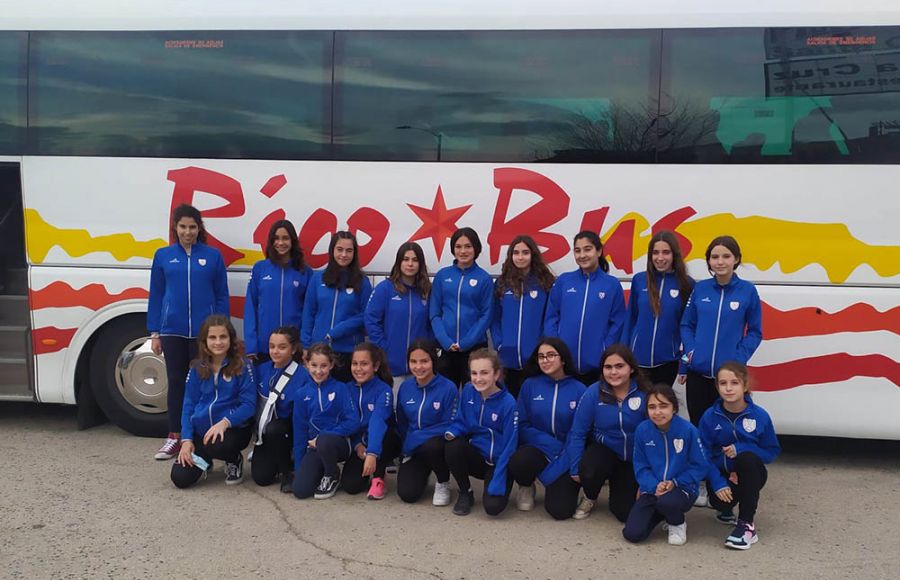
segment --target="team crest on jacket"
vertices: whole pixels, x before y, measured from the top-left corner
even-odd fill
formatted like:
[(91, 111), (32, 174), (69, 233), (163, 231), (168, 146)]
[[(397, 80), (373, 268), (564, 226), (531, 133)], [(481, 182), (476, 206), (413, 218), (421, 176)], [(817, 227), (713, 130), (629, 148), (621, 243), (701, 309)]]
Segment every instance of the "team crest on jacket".
[(574, 400), (569, 402), (569, 407), (571, 410), (575, 410), (577, 406), (577, 401)]
[(478, 282), (477, 279), (470, 279), (469, 283), (471, 287), (473, 287), (477, 286)]
[(529, 293), (529, 295), (532, 299), (536, 299), (538, 295), (538, 294), (537, 290), (532, 290)]
[(734, 311), (738, 309), (740, 305), (739, 301), (731, 301), (729, 304), (730, 309)]
[(641, 402), (641, 397), (631, 397), (628, 401), (628, 406), (632, 411), (636, 411), (640, 408)]
[(496, 422), (498, 418), (498, 414), (496, 413), (492, 413), (491, 416), (492, 421)]
[(295, 280), (293, 281), (293, 285), (296, 289), (296, 287), (299, 287), (299, 281)]
[(602, 291), (598, 293), (598, 295), (601, 300), (605, 298), (606, 294), (606, 293)]
[(370, 412), (374, 411), (374, 403), (369, 403), (368, 402), (367, 407)]
[(328, 394), (328, 400), (331, 401), (329, 402), (334, 401), (336, 394), (335, 392), (332, 392)]
[(684, 445), (684, 440), (679, 438), (677, 438), (673, 440), (673, 446), (675, 450), (676, 453), (680, 453), (683, 449)]
[(434, 401), (433, 403), (433, 407), (435, 410), (439, 410), (441, 406), (441, 402), (439, 401)]
[(354, 292), (354, 288), (350, 287), (345, 290), (348, 295), (353, 294)]
[(680, 291), (677, 289), (670, 289), (669, 293), (672, 298), (677, 298), (679, 295)]
[(198, 264), (201, 266), (205, 266), (207, 262), (208, 261), (204, 258), (199, 258), (198, 260)]
[(746, 432), (751, 433), (756, 430), (756, 420), (751, 418), (744, 418), (742, 421), (742, 426)]

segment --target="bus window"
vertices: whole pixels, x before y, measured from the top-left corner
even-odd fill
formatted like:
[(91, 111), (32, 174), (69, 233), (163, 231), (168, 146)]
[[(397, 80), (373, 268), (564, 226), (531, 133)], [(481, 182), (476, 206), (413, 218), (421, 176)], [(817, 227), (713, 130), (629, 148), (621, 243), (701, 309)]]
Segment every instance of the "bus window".
[(335, 152), (338, 159), (527, 162), (653, 162), (655, 155), (655, 131), (650, 130), (658, 92), (659, 31), (524, 31), (338, 32), (335, 41)]
[(0, 37), (0, 154), (9, 155), (23, 154), (26, 113), (26, 61), (27, 33), (1, 32)]
[(33, 151), (38, 154), (67, 155), (244, 158), (321, 158), (327, 156), (330, 143), (331, 33), (322, 32), (179, 32), (41, 32), (32, 34), (30, 126), (34, 129)]
[(660, 121), (660, 161), (686, 163), (898, 163), (900, 154), (900, 28), (880, 27), (848, 27), (844, 28), (799, 28), (680, 30), (664, 31)]

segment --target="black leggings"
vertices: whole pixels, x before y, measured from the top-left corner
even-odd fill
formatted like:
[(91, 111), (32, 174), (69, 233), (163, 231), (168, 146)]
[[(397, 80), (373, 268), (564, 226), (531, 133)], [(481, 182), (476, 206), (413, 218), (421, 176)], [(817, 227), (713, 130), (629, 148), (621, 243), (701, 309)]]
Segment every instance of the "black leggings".
[[(571, 518), (577, 507), (579, 484), (566, 472), (550, 485), (545, 486), (544, 506), (547, 513), (557, 520), (563, 520)], [(549, 462), (540, 450), (530, 445), (525, 445), (516, 450), (510, 459), (509, 468), (510, 477), (521, 486), (533, 486), (539, 474), (545, 469)]]
[[(252, 432), (252, 426), (248, 426), (226, 429), (223, 440), (215, 442), (204, 446), (200, 433), (193, 442), (195, 447), (194, 453), (211, 463), (213, 459), (221, 459), (228, 463), (238, 463), (242, 451), (249, 443)], [(176, 462), (172, 464), (171, 479), (177, 488), (186, 488), (192, 486), (200, 479), (204, 472), (197, 466), (188, 467)]]
[(621, 460), (610, 448), (593, 440), (586, 448), (579, 467), (579, 474), (581, 478), (581, 484), (588, 499), (596, 500), (604, 482), (609, 482), (609, 510), (621, 522), (625, 522), (636, 498), (638, 487), (634, 474), (633, 463)]
[(693, 372), (688, 372), (686, 382), (686, 394), (688, 410), (691, 423), (698, 427), (701, 419), (706, 410), (712, 406), (716, 401), (718, 397), (718, 393), (715, 384), (715, 380)]
[(654, 367), (640, 367), (640, 369), (651, 382), (653, 384), (661, 383), (669, 386), (673, 386), (678, 373), (679, 362), (676, 360)]
[(760, 492), (767, 482), (767, 470), (761, 459), (751, 452), (742, 452), (734, 459), (734, 466), (737, 476), (738, 484), (728, 481), (732, 491), (733, 499), (731, 503), (721, 502), (707, 481), (707, 486), (710, 505), (718, 511), (730, 511), (735, 505), (739, 505), (739, 519), (748, 523), (753, 523), (757, 509)]
[(525, 374), (524, 370), (518, 369), (504, 369), (504, 384), (509, 392), (517, 399), (523, 382), (525, 378)]
[(399, 467), (397, 478), (397, 494), (405, 503), (415, 503), (421, 498), (427, 485), (430, 474), (434, 471), (437, 482), (444, 483), (449, 481), (450, 474), (445, 455), (445, 439), (441, 436), (436, 436), (429, 439), (413, 451), (412, 455), (404, 460)]
[(468, 363), (468, 359), (471, 352), (480, 348), (485, 348), (487, 343), (472, 346), (472, 349), (465, 351), (455, 351), (443, 350), (439, 361), (442, 375), (452, 381), (455, 385), (460, 386), (468, 382), (470, 378)]
[(342, 382), (348, 382), (352, 380), (351, 367), (350, 369), (351, 363), (352, 353), (336, 352), (334, 353), (337, 359), (336, 363), (330, 373), (331, 376)]
[(316, 449), (308, 448), (300, 463), (294, 479), (294, 493), (297, 498), (304, 499), (313, 496), (317, 487), (324, 476), (336, 478), (340, 475), (339, 463), (347, 460), (350, 455), (350, 444), (349, 439), (335, 435), (321, 434), (316, 437)]
[(167, 414), (170, 433), (181, 433), (182, 412), (186, 378), (192, 360), (197, 356), (198, 348), (196, 339), (173, 336), (161, 336), (160, 339), (165, 361), (167, 381)]
[(512, 485), (512, 479), (507, 477), (505, 492), (503, 496), (488, 495), (488, 486), (494, 474), (494, 466), (487, 463), (481, 452), (464, 437), (458, 437), (446, 443), (445, 451), (448, 466), (459, 487), (460, 493), (471, 492), (470, 475), (484, 481), (482, 501), (485, 512), (489, 515), (499, 515), (506, 508)]
[(290, 419), (273, 419), (267, 424), (261, 444), (255, 446), (251, 463), (251, 475), (256, 485), (265, 486), (272, 484), (278, 474), (285, 474), (293, 471), (292, 452), (293, 435), (292, 430), (292, 423)]
[[(352, 495), (366, 491), (370, 482), (370, 477), (361, 475), (364, 465), (364, 459), (360, 459), (354, 449), (349, 458), (345, 463), (341, 476), (341, 488), (347, 493)], [(382, 452), (376, 463), (375, 471), (372, 476), (376, 478), (384, 478), (386, 469), (400, 453), (402, 444), (398, 434), (394, 431), (389, 429), (385, 434), (382, 446)]]
[(601, 370), (599, 369), (590, 370), (580, 374), (575, 374), (574, 378), (586, 386), (590, 387), (594, 383), (598, 382), (601, 374)]

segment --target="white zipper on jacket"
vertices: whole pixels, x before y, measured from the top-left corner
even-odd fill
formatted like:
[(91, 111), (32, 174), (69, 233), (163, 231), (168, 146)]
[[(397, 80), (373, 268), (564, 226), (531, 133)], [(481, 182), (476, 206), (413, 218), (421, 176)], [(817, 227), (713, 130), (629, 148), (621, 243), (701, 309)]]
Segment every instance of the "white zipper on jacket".
[(324, 413), (324, 409), (322, 401), (322, 385), (317, 385), (317, 391), (318, 399), (320, 410), (320, 412)]
[(664, 291), (664, 286), (666, 277), (663, 273), (659, 291), (659, 312), (654, 318), (654, 323), (651, 344), (651, 350), (650, 367), (654, 367), (655, 357), (655, 344), (657, 333), (659, 319), (662, 314)]
[(578, 358), (577, 365), (579, 374), (582, 371), (581, 355), (582, 353), (582, 340), (585, 314), (590, 284), (590, 275), (588, 275), (585, 291), (580, 322), (578, 342)]
[(627, 435), (624, 430), (623, 422), (622, 403), (625, 401), (618, 401), (618, 410), (620, 429), (623, 435), (624, 440), (623, 451), (623, 456), (627, 458)]
[(459, 345), (460, 335), (460, 317), (461, 303), (460, 305), (462, 283), (463, 283), (465, 277), (465, 273), (462, 273), (458, 286), (457, 296), (456, 315), (456, 344)]
[(525, 285), (523, 281), (522, 288), (522, 294), (519, 300), (518, 326), (517, 337), (516, 350), (518, 362), (518, 367), (520, 370), (523, 366), (522, 362), (521, 349), (522, 318), (525, 299)]
[(411, 342), (411, 333), (412, 311), (412, 288), (407, 288), (409, 310), (408, 315), (407, 343), (406, 345), (407, 351)]
[[(489, 450), (488, 464), (493, 465), (494, 434), (492, 428), (488, 427), (487, 428), (491, 438), (491, 442)], [(483, 418), (484, 412), (486, 405), (486, 400), (482, 397), (482, 404), (480, 412), (479, 423), (480, 426), (484, 427), (483, 422)]]
[(558, 382), (556, 382), (554, 386), (554, 393), (552, 401), (551, 414), (551, 431), (555, 438), (556, 437), (555, 422), (556, 411), (558, 394)]
[(191, 284), (191, 254), (186, 252), (187, 258), (187, 284), (188, 306), (188, 322), (189, 328), (188, 335), (193, 337), (192, 326)]
[(663, 477), (662, 481), (666, 481), (667, 477), (669, 464), (668, 443), (667, 433), (662, 433), (664, 439), (665, 461), (665, 465), (664, 470)]
[(359, 385), (359, 403), (360, 417), (360, 421), (364, 420), (363, 403), (363, 385)]
[(427, 385), (422, 387), (423, 391), (422, 396), (422, 400), (419, 406), (417, 417), (417, 422), (419, 430), (422, 428), (421, 421), (422, 410), (427, 396)]
[(215, 395), (213, 400), (210, 404), (208, 411), (210, 426), (211, 427), (213, 426), (212, 407), (217, 402), (218, 396), (218, 382), (219, 370), (213, 376), (214, 387)]
[(333, 304), (333, 309), (331, 321), (331, 326), (329, 330), (329, 334), (334, 327), (336, 315), (336, 308), (339, 294), (339, 290), (337, 286), (335, 286), (335, 292)]
[(710, 364), (710, 376), (715, 377), (715, 359), (717, 347), (718, 335), (720, 324), (722, 308), (725, 292), (725, 287), (722, 287), (721, 290), (717, 316), (716, 326), (714, 336), (712, 354)]
[(284, 282), (284, 272), (285, 268), (281, 267), (281, 276), (279, 300), (279, 325), (284, 325), (283, 312), (283, 304)]

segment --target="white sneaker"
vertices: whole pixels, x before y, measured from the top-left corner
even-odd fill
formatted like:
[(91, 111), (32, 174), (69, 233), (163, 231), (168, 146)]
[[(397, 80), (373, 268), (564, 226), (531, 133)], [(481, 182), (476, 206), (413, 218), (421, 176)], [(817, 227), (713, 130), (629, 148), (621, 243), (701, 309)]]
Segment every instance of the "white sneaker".
[(435, 506), (446, 506), (450, 504), (452, 495), (451, 493), (450, 482), (436, 482), (434, 492), (432, 504)]
[(683, 545), (687, 542), (686, 529), (686, 521), (682, 525), (668, 525), (668, 545)]
[(696, 507), (709, 507), (709, 503), (707, 491), (706, 487), (705, 482), (700, 482), (699, 487), (699, 492), (697, 497), (693, 505)]
[(517, 508), (521, 511), (531, 511), (534, 507), (534, 503), (536, 490), (534, 485), (529, 486), (519, 486), (517, 496)]
[(573, 516), (574, 519), (579, 520), (585, 519), (590, 516), (595, 504), (595, 501), (583, 496)]

